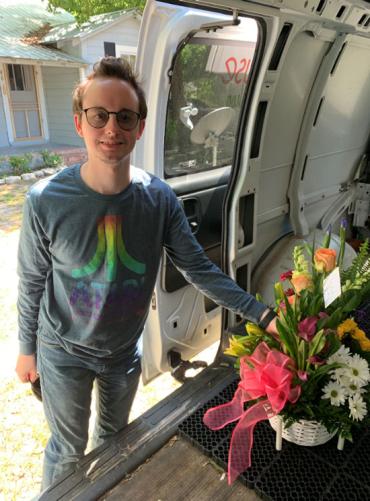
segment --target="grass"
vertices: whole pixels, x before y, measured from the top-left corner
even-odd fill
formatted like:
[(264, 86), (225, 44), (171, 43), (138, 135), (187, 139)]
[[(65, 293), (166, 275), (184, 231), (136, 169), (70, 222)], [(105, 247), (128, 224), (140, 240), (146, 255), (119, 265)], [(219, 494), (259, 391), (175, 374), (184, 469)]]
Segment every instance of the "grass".
[(0, 232), (8, 233), (19, 229), (22, 218), (22, 208), (25, 195), (29, 188), (31, 182), (21, 182), (23, 183), (12, 185), (0, 185)]

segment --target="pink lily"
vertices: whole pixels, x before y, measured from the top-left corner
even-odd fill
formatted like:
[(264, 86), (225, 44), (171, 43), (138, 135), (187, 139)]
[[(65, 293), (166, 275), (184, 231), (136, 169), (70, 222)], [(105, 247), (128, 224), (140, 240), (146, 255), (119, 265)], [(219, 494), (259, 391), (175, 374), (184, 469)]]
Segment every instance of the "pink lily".
[(302, 370), (298, 370), (297, 373), (299, 379), (303, 381), (307, 381), (308, 379), (308, 374), (307, 372)]
[(300, 322), (299, 321), (298, 328), (298, 335), (302, 338), (307, 342), (311, 342), (314, 337), (316, 333), (316, 328), (318, 319), (316, 318), (318, 317), (311, 316), (313, 317), (308, 317)]
[(316, 355), (314, 356), (309, 357), (308, 361), (312, 364), (315, 365), (323, 365), (327, 362), (321, 358), (317, 355)]

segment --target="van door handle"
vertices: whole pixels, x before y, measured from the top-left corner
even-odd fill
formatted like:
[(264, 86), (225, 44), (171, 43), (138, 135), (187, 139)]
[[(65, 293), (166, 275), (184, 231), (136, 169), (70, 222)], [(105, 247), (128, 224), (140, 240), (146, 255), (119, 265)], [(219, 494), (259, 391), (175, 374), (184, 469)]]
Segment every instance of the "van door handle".
[(190, 197), (182, 200), (185, 213), (192, 231), (195, 234), (199, 230), (201, 215), (199, 200), (196, 198)]

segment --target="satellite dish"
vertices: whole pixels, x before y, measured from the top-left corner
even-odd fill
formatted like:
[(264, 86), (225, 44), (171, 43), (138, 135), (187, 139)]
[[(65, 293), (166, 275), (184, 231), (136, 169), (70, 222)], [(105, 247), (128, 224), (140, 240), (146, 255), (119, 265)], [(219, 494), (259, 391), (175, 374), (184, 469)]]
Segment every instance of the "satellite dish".
[(236, 112), (230, 107), (223, 107), (214, 110), (201, 118), (192, 130), (190, 137), (191, 142), (197, 144), (204, 144), (206, 148), (213, 148), (213, 166), (217, 166), (217, 152), (219, 137), (227, 128), (230, 124)]

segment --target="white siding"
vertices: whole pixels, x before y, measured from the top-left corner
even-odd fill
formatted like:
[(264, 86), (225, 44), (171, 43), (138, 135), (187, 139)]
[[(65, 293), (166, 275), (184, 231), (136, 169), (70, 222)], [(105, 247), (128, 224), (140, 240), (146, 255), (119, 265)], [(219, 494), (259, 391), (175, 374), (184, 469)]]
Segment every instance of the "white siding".
[(0, 147), (9, 146), (7, 131), (6, 119), (5, 117), (3, 99), (6, 98), (2, 95), (0, 95)]
[(72, 92), (75, 85), (79, 80), (79, 72), (78, 68), (71, 68), (46, 67), (42, 67), (42, 75), (50, 138), (50, 142), (82, 147), (83, 143), (75, 131), (74, 127), (72, 109)]
[(71, 39), (73, 40), (69, 40), (58, 42), (57, 47), (64, 52), (68, 54), (77, 58), (81, 58), (81, 47), (80, 40), (78, 39)]
[(130, 53), (135, 52), (137, 47), (139, 34), (140, 22), (141, 21), (131, 18), (122, 21), (110, 27), (107, 27), (107, 29), (89, 37), (81, 40), (81, 56), (84, 60), (88, 61), (91, 65), (87, 72), (90, 72), (93, 64), (102, 57), (104, 56), (104, 42), (111, 42), (117, 45), (125, 46), (131, 48)]

